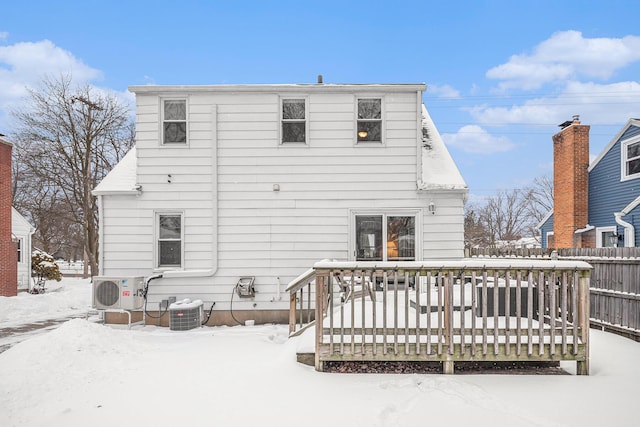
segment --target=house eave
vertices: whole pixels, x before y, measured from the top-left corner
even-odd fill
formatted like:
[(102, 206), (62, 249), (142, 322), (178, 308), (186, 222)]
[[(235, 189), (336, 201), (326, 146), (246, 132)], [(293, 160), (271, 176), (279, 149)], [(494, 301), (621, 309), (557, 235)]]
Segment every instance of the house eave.
[(94, 190), (92, 191), (92, 195), (96, 196), (111, 195), (138, 195), (142, 192), (139, 190), (134, 189), (132, 190), (107, 190), (103, 191), (99, 190)]
[(133, 86), (128, 87), (128, 91), (138, 94), (159, 94), (164, 93), (168, 94), (177, 93), (183, 94), (196, 92), (200, 93), (207, 92), (221, 92), (219, 93), (231, 92), (238, 93), (261, 92), (265, 93), (302, 92), (308, 93), (319, 92), (348, 93), (361, 92), (365, 91), (382, 93), (393, 92), (414, 92), (426, 90), (426, 84), (422, 83), (411, 83), (403, 84), (398, 84), (250, 84), (216, 85), (155, 85)]
[(461, 193), (465, 194), (469, 192), (469, 188), (455, 185), (447, 186), (449, 185), (437, 185), (423, 184), (419, 183), (417, 190), (420, 192), (426, 192), (435, 193), (439, 192), (444, 193), (450, 193), (452, 192), (457, 193)]
[(627, 131), (629, 127), (634, 126), (640, 127), (640, 119), (630, 118), (622, 128), (612, 139), (588, 167), (588, 172), (591, 172), (595, 167), (621, 138), (623, 134)]

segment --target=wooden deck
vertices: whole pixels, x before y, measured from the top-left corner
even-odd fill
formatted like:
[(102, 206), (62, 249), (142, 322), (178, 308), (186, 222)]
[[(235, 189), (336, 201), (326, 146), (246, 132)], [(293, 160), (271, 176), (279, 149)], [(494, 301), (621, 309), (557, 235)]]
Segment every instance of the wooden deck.
[(445, 262), (366, 263), (320, 262), (300, 280), (289, 286), (291, 298), (290, 329), (292, 333), (302, 330), (313, 319), (323, 319), (315, 324), (315, 365), (317, 370), (323, 370), (323, 363), (331, 361), (391, 361), (442, 362), (444, 373), (453, 373), (455, 362), (534, 362), (576, 361), (579, 374), (588, 375), (589, 347), (589, 265), (580, 261), (540, 261), (495, 259), (478, 261), (470, 260)]

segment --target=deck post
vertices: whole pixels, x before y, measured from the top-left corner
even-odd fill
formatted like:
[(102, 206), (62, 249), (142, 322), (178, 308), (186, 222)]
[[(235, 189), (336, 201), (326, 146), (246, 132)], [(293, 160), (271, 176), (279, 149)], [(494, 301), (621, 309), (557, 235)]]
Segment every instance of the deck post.
[(581, 340), (584, 346), (585, 356), (585, 361), (577, 361), (576, 371), (577, 375), (589, 375), (589, 333), (590, 303), (589, 299), (590, 295), (590, 275), (589, 271), (580, 273), (578, 288), (578, 308), (579, 324), (581, 332)]
[(295, 331), (296, 323), (296, 309), (297, 291), (293, 291), (295, 292), (290, 292), (290, 297), (289, 320), (289, 334), (293, 333)]
[[(443, 373), (446, 374), (454, 374), (454, 361), (452, 360), (446, 360), (442, 362), (443, 364)], [(447, 359), (449, 359), (448, 356)]]
[(318, 371), (323, 371), (323, 364), (320, 358), (320, 345), (322, 344), (323, 330), (324, 287), (325, 275), (316, 274), (315, 280), (316, 286), (315, 322), (315, 369)]

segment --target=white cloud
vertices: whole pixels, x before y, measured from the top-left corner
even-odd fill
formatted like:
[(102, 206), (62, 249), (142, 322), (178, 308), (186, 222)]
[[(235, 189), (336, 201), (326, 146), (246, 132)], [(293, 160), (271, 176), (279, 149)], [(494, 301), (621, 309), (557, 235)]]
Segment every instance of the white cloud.
[(460, 150), (469, 153), (492, 154), (490, 153), (510, 151), (515, 148), (515, 144), (506, 137), (495, 137), (479, 126), (475, 125), (468, 125), (459, 129), (457, 133), (453, 134), (443, 134), (442, 137), (447, 146), (458, 148)]
[(520, 105), (505, 107), (478, 106), (469, 110), (475, 121), (480, 124), (547, 124), (560, 123), (569, 119), (574, 115), (580, 115), (583, 123), (598, 124), (618, 123), (632, 117), (638, 117), (640, 113), (640, 83), (634, 81), (613, 83), (604, 85), (591, 82), (584, 83), (575, 81), (569, 81), (561, 93), (554, 97), (542, 97), (529, 100)]
[(72, 75), (75, 83), (88, 82), (100, 78), (101, 72), (88, 66), (69, 52), (54, 45), (49, 39), (37, 42), (26, 42), (5, 46), (0, 46), (0, 93), (3, 97), (14, 98), (22, 96), (26, 93), (25, 86), (36, 86), (45, 75), (56, 76), (63, 74)]
[(4, 40), (8, 39), (9, 33), (7, 32), (0, 32), (0, 42), (4, 41)]
[(427, 93), (436, 95), (441, 98), (460, 98), (460, 92), (454, 88), (448, 85), (443, 85), (427, 84)]
[(621, 38), (584, 38), (581, 32), (575, 31), (564, 31), (555, 33), (548, 39), (536, 46), (532, 54), (513, 55), (507, 63), (499, 65), (489, 70), (485, 75), (489, 78), (501, 80), (499, 87), (503, 89), (518, 88), (526, 90), (537, 89), (548, 83), (553, 83), (580, 78), (595, 78), (605, 80), (611, 77), (614, 72), (632, 63), (640, 60), (640, 36), (628, 36)]
[(4, 46), (0, 46), (0, 122), (3, 115), (7, 114), (9, 108), (14, 106), (27, 94), (26, 87), (37, 87), (45, 76), (56, 78), (62, 75), (72, 75), (74, 83), (79, 84), (87, 83), (102, 78), (102, 72), (87, 65), (71, 53), (55, 45), (49, 39), (36, 42), (23, 42)]

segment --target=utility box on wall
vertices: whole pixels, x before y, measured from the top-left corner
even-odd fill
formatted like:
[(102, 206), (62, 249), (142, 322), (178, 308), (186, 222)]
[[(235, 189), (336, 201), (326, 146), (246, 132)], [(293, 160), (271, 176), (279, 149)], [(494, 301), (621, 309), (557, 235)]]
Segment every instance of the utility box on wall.
[(183, 331), (193, 329), (201, 326), (203, 315), (203, 302), (200, 300), (191, 301), (190, 299), (186, 299), (173, 303), (169, 306), (170, 320), (170, 330)]

